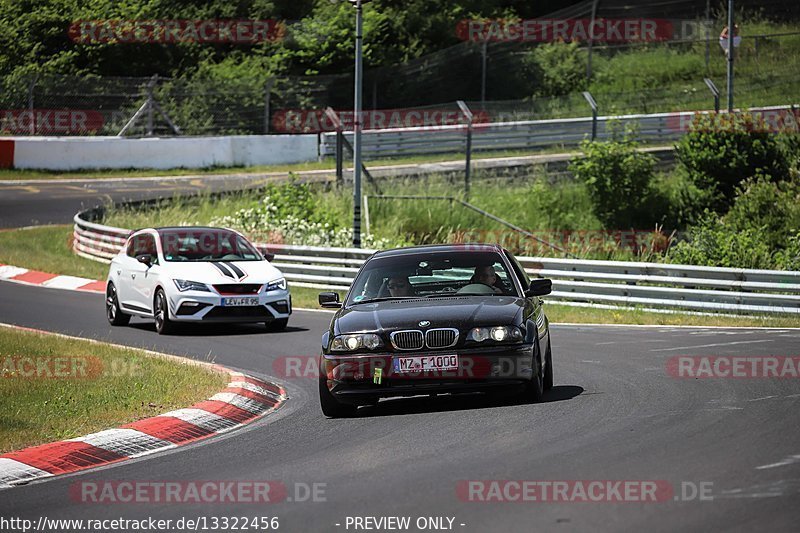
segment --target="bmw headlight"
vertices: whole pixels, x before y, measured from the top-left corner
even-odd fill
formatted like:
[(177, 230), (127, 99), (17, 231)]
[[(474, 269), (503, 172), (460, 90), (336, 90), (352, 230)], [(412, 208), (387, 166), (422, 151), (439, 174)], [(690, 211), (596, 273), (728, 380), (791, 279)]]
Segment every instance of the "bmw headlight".
[(523, 338), (522, 332), (518, 327), (512, 326), (497, 326), (493, 327), (483, 327), (473, 328), (468, 334), (466, 340), (480, 343), (487, 340), (491, 340), (500, 343), (514, 343), (521, 342)]
[(268, 283), (266, 287), (266, 291), (282, 290), (286, 290), (287, 286), (287, 283), (284, 277), (279, 279)]
[(379, 335), (372, 333), (366, 333), (364, 334), (358, 334), (342, 335), (334, 337), (331, 346), (331, 351), (353, 351), (365, 348), (371, 350), (373, 350), (384, 345)]
[(178, 279), (173, 280), (179, 291), (183, 292), (184, 291), (191, 290), (207, 292), (211, 292), (209, 288), (206, 284), (198, 282), (186, 280)]

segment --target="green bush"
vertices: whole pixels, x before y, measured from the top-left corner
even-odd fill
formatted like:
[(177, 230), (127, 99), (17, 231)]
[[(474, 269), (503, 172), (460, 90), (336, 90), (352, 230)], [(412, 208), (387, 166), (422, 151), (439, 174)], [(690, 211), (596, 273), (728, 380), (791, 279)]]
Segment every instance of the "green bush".
[(532, 69), (536, 85), (535, 94), (539, 96), (557, 96), (564, 95), (585, 89), (587, 83), (586, 76), (586, 60), (576, 40), (570, 43), (555, 42), (536, 46), (524, 62)]
[(800, 269), (800, 181), (776, 182), (766, 175), (760, 174), (742, 183), (732, 207), (723, 218), (707, 210), (698, 224), (690, 229), (687, 235), (688, 239), (674, 246), (668, 256), (668, 261), (680, 263), (741, 268)]
[(777, 136), (778, 143), (789, 168), (790, 179), (795, 180), (800, 180), (800, 133), (796, 132), (787, 132)]
[(730, 210), (725, 217), (726, 224), (734, 231), (758, 230), (761, 239), (772, 249), (778, 250), (783, 248), (790, 237), (800, 229), (800, 182), (775, 182), (768, 176), (760, 174), (743, 182), (739, 190), (739, 194)]
[(709, 203), (709, 193), (695, 185), (684, 169), (678, 167), (671, 172), (658, 174), (655, 179), (652, 186), (653, 195), (655, 200), (652, 204), (653, 213), (658, 215), (660, 224), (671, 230), (682, 230), (689, 226), (696, 224), (702, 216), (705, 208)]
[(679, 243), (672, 247), (668, 254), (668, 260), (672, 263), (721, 267), (766, 269), (773, 268), (773, 252), (756, 229), (749, 229), (737, 232), (732, 230), (714, 213), (708, 211), (698, 224), (690, 229), (687, 240)]
[(711, 198), (711, 207), (716, 211), (725, 212), (731, 203), (737, 188), (742, 181), (759, 173), (771, 176), (777, 180), (789, 179), (789, 167), (785, 155), (774, 134), (768, 132), (763, 124), (749, 115), (710, 114), (695, 116), (691, 129), (676, 145), (676, 156), (679, 164), (698, 188), (706, 190)]
[(649, 227), (658, 221), (652, 207), (657, 201), (652, 185), (656, 160), (652, 155), (637, 151), (638, 144), (626, 138), (622, 140), (613, 140), (605, 142), (584, 141), (581, 146), (584, 157), (573, 160), (568, 168), (576, 177), (587, 185), (592, 202), (594, 213), (606, 228), (615, 229), (638, 228)]

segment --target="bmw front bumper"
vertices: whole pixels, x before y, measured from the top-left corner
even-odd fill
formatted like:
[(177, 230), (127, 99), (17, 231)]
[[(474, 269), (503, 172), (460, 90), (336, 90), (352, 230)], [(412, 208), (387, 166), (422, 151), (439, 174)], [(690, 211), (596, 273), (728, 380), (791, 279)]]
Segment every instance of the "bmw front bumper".
[[(320, 362), (321, 379), (325, 379), (329, 390), (337, 400), (344, 403), (359, 404), (368, 403), (376, 398), (430, 394), (482, 391), (528, 383), (533, 375), (533, 345), (529, 344), (499, 345), (487, 347), (455, 348), (445, 351), (362, 354), (322, 354)], [(458, 369), (451, 370), (412, 372), (398, 372), (393, 363), (394, 358), (444, 354), (458, 354)]]

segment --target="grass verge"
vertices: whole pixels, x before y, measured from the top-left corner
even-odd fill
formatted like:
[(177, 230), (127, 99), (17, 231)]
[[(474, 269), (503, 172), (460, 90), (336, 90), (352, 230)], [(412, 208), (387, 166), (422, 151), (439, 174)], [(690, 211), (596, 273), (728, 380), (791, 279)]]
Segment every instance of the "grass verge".
[(2, 453), (34, 445), (72, 438), (153, 416), (173, 409), (186, 407), (204, 399), (223, 389), (228, 381), (228, 376), (199, 367), (149, 355), (141, 351), (55, 336), (0, 327), (0, 449)]
[(71, 249), (73, 229), (71, 225), (52, 225), (25, 229), (0, 231), (0, 263), (7, 264), (50, 273), (63, 274), (99, 280), (107, 279), (108, 265), (82, 258), (74, 254)]
[[(0, 231), (0, 263), (53, 273), (78, 276), (101, 280), (106, 278), (108, 266), (73, 255), (70, 247), (72, 226), (45, 226), (32, 229)], [(767, 327), (800, 327), (800, 317), (772, 317), (766, 318), (746, 316), (739, 317), (701, 316), (677, 313), (673, 314), (648, 312), (637, 309), (622, 308), (614, 310), (583, 308), (547, 303), (546, 310), (550, 321), (554, 323), (594, 323), (716, 326)], [(294, 308), (320, 309), (317, 298), (320, 290), (301, 287), (291, 287)], [(345, 293), (340, 291), (342, 298)]]

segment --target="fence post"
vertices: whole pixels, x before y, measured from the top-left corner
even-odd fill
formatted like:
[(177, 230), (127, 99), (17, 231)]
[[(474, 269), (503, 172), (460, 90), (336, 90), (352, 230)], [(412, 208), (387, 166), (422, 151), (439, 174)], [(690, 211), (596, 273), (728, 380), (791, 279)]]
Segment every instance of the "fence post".
[(457, 103), (460, 109), (467, 121), (466, 152), (465, 171), (465, 199), (469, 201), (470, 191), (471, 158), (472, 144), (473, 122), (473, 115), (472, 113), (464, 101), (459, 100)]
[(154, 132), (154, 113), (155, 109), (154, 102), (154, 89), (158, 79), (158, 75), (155, 73), (148, 84), (147, 91), (147, 136), (153, 136)]
[(370, 232), (370, 223), (369, 206), (368, 201), (369, 195), (363, 195), (363, 204), (364, 226), (364, 234), (369, 236)]
[(587, 81), (591, 80), (592, 74), (592, 56), (593, 50), (594, 32), (594, 28), (597, 11), (599, 0), (594, 0), (592, 6), (591, 17), (591, 21), (589, 27), (588, 52), (587, 63)]
[(720, 106), (720, 92), (716, 86), (710, 78), (704, 78), (705, 83), (711, 92), (714, 98), (714, 104), (715, 112), (719, 114)]
[(590, 93), (589, 91), (584, 91), (582, 94), (589, 104), (592, 110), (592, 135), (591, 140), (594, 141), (597, 136), (597, 130), (598, 108), (597, 103)]
[(38, 74), (34, 75), (29, 84), (28, 91), (28, 110), (30, 114), (30, 135), (36, 135), (36, 122), (34, 110), (34, 92), (36, 84), (38, 80)]
[(274, 78), (269, 78), (265, 84), (264, 119), (264, 134), (268, 134), (270, 130), (270, 115), (271, 93), (273, 86), (274, 82)]
[(705, 62), (706, 72), (709, 73), (710, 51), (710, 30), (711, 26), (710, 13), (710, 4), (711, 0), (707, 0), (706, 4), (705, 19), (704, 23), (706, 43), (705, 44)]
[(482, 44), (482, 67), (481, 90), (481, 106), (485, 105), (486, 94), (487, 76), (488, 43), (488, 39), (485, 39)]
[(343, 170), (343, 154), (344, 144), (343, 125), (338, 115), (331, 107), (327, 107), (324, 112), (334, 125), (336, 132), (335, 156), (336, 160), (336, 181), (338, 187), (344, 184)]

